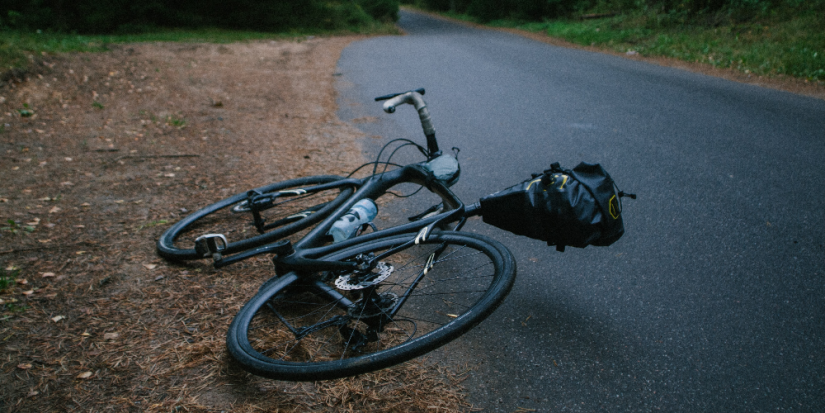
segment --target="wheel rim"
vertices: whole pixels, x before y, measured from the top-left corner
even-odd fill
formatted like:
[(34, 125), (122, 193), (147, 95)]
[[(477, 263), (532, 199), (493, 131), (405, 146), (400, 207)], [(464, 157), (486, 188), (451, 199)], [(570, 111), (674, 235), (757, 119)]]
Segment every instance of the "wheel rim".
[[(447, 342), (470, 328), (492, 311), (508, 292), (514, 274), (504, 277), (500, 272), (516, 270), (504, 268), (498, 250), (482, 250), (475, 239), (467, 237), (444, 237), (435, 241), (413, 246), (384, 260), (393, 266), (393, 273), (378, 285), (354, 290), (335, 289), (335, 281), (345, 274), (319, 274), (314, 280), (304, 277), (283, 291), (259, 299), (257, 311), (246, 316), (246, 328), (239, 328), (237, 337), (244, 352), (257, 361), (248, 365), (254, 372), (268, 377), (300, 380), (339, 377), (377, 369), (413, 358)], [(347, 310), (335, 305), (316, 285), (320, 281), (356, 304)], [(342, 259), (369, 252), (378, 253), (392, 246), (393, 242), (381, 242), (378, 248), (356, 248), (329, 258)], [(410, 294), (409, 287), (417, 278), (418, 284)], [(443, 248), (437, 259), (430, 258)], [(400, 302), (400, 309), (391, 315)], [(425, 267), (428, 273), (422, 277)]]
[[(352, 188), (333, 188), (319, 193), (303, 194), (286, 194), (275, 201), (272, 207), (260, 212), (269, 227), (262, 235), (254, 226), (252, 213), (247, 209), (236, 213), (233, 209), (247, 202), (247, 194), (240, 194), (196, 212), (169, 229), (161, 238), (158, 244), (158, 251), (173, 258), (179, 255), (195, 258), (194, 240), (201, 235), (212, 233), (223, 234), (229, 240), (228, 253), (251, 247), (293, 234), (316, 222), (329, 210), (342, 203), (351, 192)], [(333, 181), (341, 178), (330, 176), (300, 179), (272, 185), (257, 190), (263, 193), (283, 192), (293, 188), (310, 186)], [(324, 205), (319, 210), (318, 205)]]

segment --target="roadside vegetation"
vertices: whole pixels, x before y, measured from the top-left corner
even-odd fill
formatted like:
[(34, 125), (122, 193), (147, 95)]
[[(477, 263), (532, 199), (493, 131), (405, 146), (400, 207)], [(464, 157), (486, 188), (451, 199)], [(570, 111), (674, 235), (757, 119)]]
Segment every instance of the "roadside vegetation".
[(66, 2), (59, 0), (46, 0), (27, 2), (0, 0), (0, 83), (23, 76), (45, 54), (68, 52), (98, 52), (108, 50), (107, 44), (160, 41), (226, 43), (259, 39), (288, 38), (315, 35), (397, 33), (394, 23), (397, 19), (398, 0), (342, 0), (338, 1), (302, 0), (241, 0), (234, 2), (211, 0), (154, 1), (137, 2), (118, 0), (103, 2), (88, 0)]
[(599, 47), (623, 53), (659, 56), (709, 64), (715, 67), (735, 69), (747, 74), (771, 76), (786, 76), (825, 83), (825, 1), (821, 0), (589, 0), (510, 0), (495, 8), (490, 0), (408, 0), (408, 4), (472, 22), (544, 33), (579, 45)]

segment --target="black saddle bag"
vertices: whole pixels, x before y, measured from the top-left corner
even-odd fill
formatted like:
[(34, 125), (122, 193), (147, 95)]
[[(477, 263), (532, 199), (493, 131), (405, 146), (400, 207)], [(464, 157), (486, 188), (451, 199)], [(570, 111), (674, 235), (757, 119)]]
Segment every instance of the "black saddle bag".
[(522, 183), (485, 197), (480, 200), (482, 218), (484, 222), (519, 235), (546, 241), (548, 245), (555, 245), (558, 251), (564, 251), (564, 246), (583, 248), (588, 245), (607, 246), (618, 240), (624, 233), (620, 197), (627, 196), (635, 199), (635, 195), (619, 191), (609, 174), (598, 164), (581, 163), (571, 170), (561, 168), (557, 162), (551, 168)]

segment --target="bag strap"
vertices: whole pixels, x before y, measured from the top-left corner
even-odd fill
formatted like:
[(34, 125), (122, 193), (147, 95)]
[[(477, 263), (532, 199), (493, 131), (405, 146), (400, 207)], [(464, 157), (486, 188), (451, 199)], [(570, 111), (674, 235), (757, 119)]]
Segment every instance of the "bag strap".
[[(572, 172), (561, 167), (559, 162), (555, 162), (551, 164), (549, 169), (544, 170), (542, 174), (533, 174), (536, 176), (541, 176), (542, 184), (545, 185), (549, 185), (550, 183), (551, 176), (556, 173), (563, 173), (576, 179)], [(554, 244), (556, 251), (560, 252), (564, 252), (566, 245), (562, 244)], [(547, 245), (550, 246), (554, 246), (548, 240)]]

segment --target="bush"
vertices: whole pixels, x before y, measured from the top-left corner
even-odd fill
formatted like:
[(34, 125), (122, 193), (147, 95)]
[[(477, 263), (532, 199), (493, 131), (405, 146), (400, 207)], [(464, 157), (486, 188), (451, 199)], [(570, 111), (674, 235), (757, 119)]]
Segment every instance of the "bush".
[(311, 0), (237, 0), (233, 2), (222, 0), (144, 0), (137, 2), (129, 0), (76, 0), (72, 1), (58, 0), (0, 0), (0, 27), (28, 30), (40, 29), (67, 32), (96, 33), (132, 32), (154, 27), (172, 27), (185, 28), (208, 27), (231, 29), (247, 29), (270, 32), (300, 29), (340, 29), (369, 24), (375, 20), (392, 21), (397, 20), (398, 0), (347, 0), (333, 1)]
[(415, 4), (435, 11), (448, 11), (467, 14), (485, 22), (505, 18), (536, 21), (557, 18), (570, 18), (589, 13), (617, 12), (626, 14), (638, 11), (649, 12), (662, 16), (659, 20), (662, 25), (709, 22), (712, 26), (721, 20), (744, 21), (781, 14), (797, 15), (801, 13), (814, 12), (821, 16), (825, 11), (825, 0), (405, 0), (405, 2)]
[(399, 2), (398, 0), (359, 0), (359, 4), (364, 11), (374, 19), (383, 22), (394, 22), (398, 20)]

